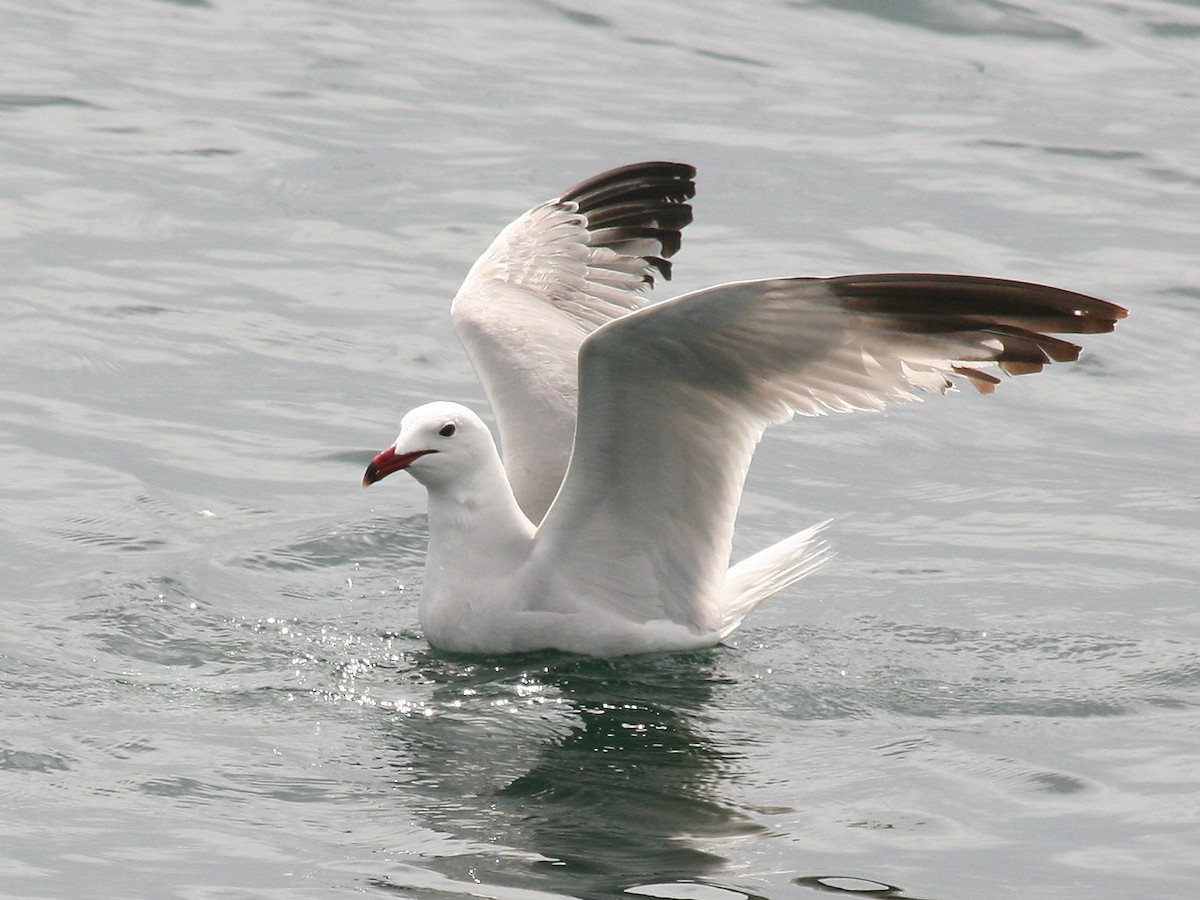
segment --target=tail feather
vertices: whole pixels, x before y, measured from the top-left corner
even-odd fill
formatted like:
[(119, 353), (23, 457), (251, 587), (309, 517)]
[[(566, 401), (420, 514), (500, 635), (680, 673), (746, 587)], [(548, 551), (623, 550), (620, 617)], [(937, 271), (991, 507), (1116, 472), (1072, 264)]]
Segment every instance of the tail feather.
[(738, 627), (746, 615), (765, 598), (812, 573), (833, 555), (829, 545), (818, 537), (831, 520), (826, 520), (780, 541), (754, 554), (733, 566), (727, 571), (725, 588), (726, 606), (720, 638), (724, 639)]

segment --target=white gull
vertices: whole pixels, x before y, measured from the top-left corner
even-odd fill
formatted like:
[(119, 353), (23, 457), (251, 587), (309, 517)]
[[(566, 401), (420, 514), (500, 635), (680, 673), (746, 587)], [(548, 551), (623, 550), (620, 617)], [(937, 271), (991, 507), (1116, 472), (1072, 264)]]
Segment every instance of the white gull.
[(669, 274), (682, 229), (690, 222), (695, 169), (678, 163), (648, 161), (603, 173), (526, 212), (503, 230), (469, 272), (452, 305), (453, 322), (491, 401), (504, 451), (503, 462), (486, 423), (463, 405), (437, 401), (407, 413), (395, 444), (374, 457), (363, 478), (365, 486), (403, 468), (428, 489), (429, 544), (418, 617), (430, 645), (456, 652), (502, 653), (549, 649), (604, 656), (706, 647), (725, 639), (760, 601), (813, 571), (828, 555), (816, 525), (729, 566), (734, 522), (751, 456), (766, 426), (802, 414), (881, 408), (888, 402), (918, 399), (915, 390), (947, 392), (957, 377), (988, 393), (1000, 380), (988, 368), (1019, 375), (1078, 358), (1080, 347), (1050, 334), (1108, 332), (1127, 310), (1102, 300), (1042, 285), (975, 276), (910, 274), (775, 278), (718, 285), (650, 305), (640, 289)]

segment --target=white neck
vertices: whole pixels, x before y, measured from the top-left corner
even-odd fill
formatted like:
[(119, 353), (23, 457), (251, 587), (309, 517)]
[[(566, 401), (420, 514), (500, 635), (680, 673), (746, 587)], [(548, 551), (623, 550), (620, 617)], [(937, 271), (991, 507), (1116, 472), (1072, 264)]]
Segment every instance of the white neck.
[(485, 464), (452, 484), (428, 485), (430, 537), (419, 616), (427, 633), (463, 627), (487, 617), (491, 608), (508, 602), (505, 586), (514, 572), (528, 560), (536, 528), (520, 510), (498, 457), (494, 455)]

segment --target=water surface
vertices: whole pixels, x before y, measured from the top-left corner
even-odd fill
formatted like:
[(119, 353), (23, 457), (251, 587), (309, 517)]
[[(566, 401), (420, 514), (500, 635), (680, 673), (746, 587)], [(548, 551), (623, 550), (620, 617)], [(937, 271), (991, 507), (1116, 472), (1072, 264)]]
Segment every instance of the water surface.
[[(1195, 411), (1200, 350), (1200, 8), (1194, 2), (976, 2), (611, 5), (339, 2), (121, 2), (1, 3), (0, 106), (0, 693), (0, 895), (15, 897), (821, 897), (1191, 897), (1200, 871), (1200, 611), (1200, 420)], [(762, 607), (728, 645), (705, 653), (604, 662), (552, 655), (472, 660), (430, 651), (416, 621), (426, 529), (422, 491), (404, 479), (360, 492), (361, 469), (409, 406), (439, 397), (487, 408), (448, 322), (448, 301), (471, 261), (514, 214), (595, 171), (646, 157), (697, 163), (700, 187), (672, 289), (754, 276), (909, 270), (968, 272), (1043, 281), (1109, 298), (1134, 310), (1116, 334), (1090, 337), (1081, 363), (1006, 383), (991, 398), (962, 394), (884, 413), (798, 421), (767, 436), (749, 483), (735, 549), (739, 555), (828, 516), (837, 558), (819, 574)]]

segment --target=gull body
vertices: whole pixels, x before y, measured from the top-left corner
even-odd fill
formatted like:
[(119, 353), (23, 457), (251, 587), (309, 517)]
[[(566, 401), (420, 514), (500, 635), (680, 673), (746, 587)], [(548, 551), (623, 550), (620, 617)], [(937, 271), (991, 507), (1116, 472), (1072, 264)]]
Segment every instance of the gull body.
[(813, 571), (829, 556), (816, 524), (730, 567), (733, 525), (751, 455), (767, 425), (801, 414), (881, 408), (965, 380), (986, 394), (1000, 381), (988, 368), (1018, 375), (1077, 358), (1080, 347), (1051, 334), (1109, 332), (1126, 310), (1105, 301), (1046, 286), (975, 276), (914, 274), (762, 279), (718, 285), (648, 306), (641, 289), (666, 276), (683, 227), (691, 221), (694, 169), (683, 164), (652, 161), (603, 173), (534, 208), (507, 227), (471, 269), (452, 306), (453, 320), (495, 411), (504, 454), (479, 416), (460, 404), (435, 401), (405, 415), (396, 442), (370, 462), (364, 486), (403, 469), (428, 489), (430, 541), (418, 616), (433, 646), (458, 652), (505, 653), (549, 648), (601, 656), (710, 647), (730, 634), (758, 602)]

